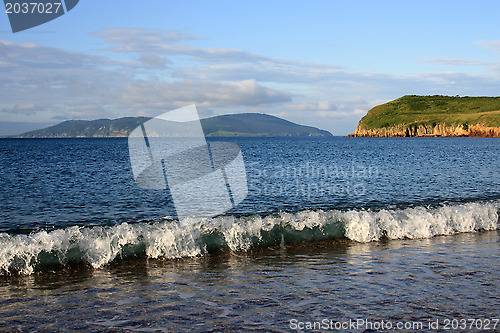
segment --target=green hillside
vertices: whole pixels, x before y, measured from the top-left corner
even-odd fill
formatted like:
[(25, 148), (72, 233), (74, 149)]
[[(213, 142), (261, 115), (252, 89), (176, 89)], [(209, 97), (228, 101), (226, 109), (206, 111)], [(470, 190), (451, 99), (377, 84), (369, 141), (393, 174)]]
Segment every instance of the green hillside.
[[(200, 120), (206, 136), (211, 137), (231, 137), (238, 136), (242, 137), (259, 136), (266, 137), (301, 136), (333, 136), (329, 132), (308, 126), (299, 125), (283, 119), (269, 115), (253, 113), (242, 114), (222, 115)], [(131, 131), (151, 118), (143, 117), (126, 117), (112, 120), (108, 119), (102, 119), (89, 121), (83, 120), (70, 120), (44, 129), (32, 131), (19, 135), (10, 137), (27, 138), (58, 138), (81, 137), (127, 137)]]
[(143, 117), (126, 117), (112, 120), (108, 119), (102, 119), (90, 121), (84, 120), (69, 120), (43, 129), (31, 131), (20, 135), (13, 136), (13, 137), (24, 138), (42, 138), (65, 137), (115, 137), (128, 136), (129, 133), (138, 126), (151, 118)]
[(250, 113), (243, 114), (223, 115), (210, 118), (202, 119), (201, 122), (206, 136), (211, 137), (244, 136), (262, 136), (271, 137), (294, 136), (333, 136), (329, 132), (309, 126), (299, 125), (294, 123), (277, 117), (264, 114)]
[(436, 126), (436, 124), (445, 124), (448, 126), (461, 125), (465, 128), (471, 125), (477, 124), (489, 127), (500, 127), (500, 97), (459, 97), (441, 96), (437, 95), (433, 96), (421, 96), (409, 95), (373, 108), (360, 120), (358, 127), (364, 130), (391, 127), (401, 125), (404, 127), (413, 127), (421, 125), (425, 125)]

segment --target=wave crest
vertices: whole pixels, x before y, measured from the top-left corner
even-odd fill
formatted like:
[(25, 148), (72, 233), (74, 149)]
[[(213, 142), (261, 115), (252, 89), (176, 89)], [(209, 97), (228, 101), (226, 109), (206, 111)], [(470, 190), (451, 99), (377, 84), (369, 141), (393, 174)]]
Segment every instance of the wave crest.
[(140, 255), (150, 258), (164, 258), (169, 259), (200, 256), (215, 250), (246, 251), (256, 247), (298, 242), (310, 242), (344, 237), (357, 242), (377, 241), (383, 239), (428, 238), (440, 235), (449, 235), (457, 233), (499, 229), (499, 219), (500, 201), (493, 202), (446, 205), (435, 208), (421, 207), (401, 209), (383, 209), (378, 211), (362, 210), (351, 210), (347, 211), (331, 210), (303, 211), (295, 213), (283, 212), (267, 216), (254, 215), (245, 217), (223, 216), (210, 219), (198, 219), (190, 222), (184, 227), (174, 220), (164, 220), (153, 223), (121, 224), (110, 227), (79, 227), (75, 226), (48, 232), (41, 231), (27, 235), (12, 235), (5, 233), (0, 234), (0, 274), (18, 273), (31, 275), (38, 267), (50, 265), (85, 264), (95, 268), (99, 268), (119, 258)]

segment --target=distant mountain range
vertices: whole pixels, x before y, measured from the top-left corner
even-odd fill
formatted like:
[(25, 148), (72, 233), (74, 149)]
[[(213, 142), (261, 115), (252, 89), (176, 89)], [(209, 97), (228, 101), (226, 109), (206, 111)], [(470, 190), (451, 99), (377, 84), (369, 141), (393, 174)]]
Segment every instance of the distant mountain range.
[[(333, 136), (330, 132), (313, 127), (301, 125), (270, 115), (253, 113), (222, 115), (200, 120), (206, 136), (211, 137), (325, 137)], [(22, 134), (8, 137), (21, 138), (69, 138), (92, 137), (127, 137), (131, 131), (152, 118), (144, 117), (126, 117), (115, 119), (102, 119), (89, 121), (85, 120), (69, 120), (43, 129), (27, 132)]]

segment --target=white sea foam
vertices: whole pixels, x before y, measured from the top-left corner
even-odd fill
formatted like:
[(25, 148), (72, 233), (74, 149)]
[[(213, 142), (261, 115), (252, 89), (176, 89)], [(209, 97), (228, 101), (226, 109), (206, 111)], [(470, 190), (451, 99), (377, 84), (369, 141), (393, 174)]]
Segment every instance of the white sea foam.
[(344, 237), (359, 242), (368, 242), (382, 239), (425, 238), (441, 235), (499, 229), (499, 219), (500, 201), (496, 202), (456, 204), (433, 208), (420, 207), (403, 209), (386, 209), (378, 211), (360, 210), (340, 211), (336, 210), (322, 211), (303, 211), (296, 213), (282, 213), (266, 216), (252, 216), (244, 217), (222, 216), (211, 219), (199, 219), (183, 227), (177, 221), (168, 220), (152, 223), (122, 224), (110, 227), (70, 227), (49, 232), (42, 231), (27, 235), (11, 235), (4, 233), (0, 234), (0, 272), (18, 272), (22, 274), (32, 274), (38, 265), (58, 263), (63, 265), (69, 262), (83, 262), (94, 268), (98, 268), (133, 251), (151, 258), (175, 258), (199, 256), (207, 253), (207, 249), (213, 248), (226, 249), (232, 251), (246, 251), (256, 246), (289, 243), (296, 241), (312, 241), (330, 238)]
[(499, 228), (499, 213), (500, 203), (471, 203), (459, 205), (450, 205), (431, 209), (420, 207), (401, 210), (382, 210), (377, 212), (359, 211), (351, 211), (339, 214), (345, 223), (345, 237), (360, 242), (366, 242), (379, 240), (384, 237), (389, 239), (416, 238), (428, 238), (439, 235), (449, 235), (457, 233), (485, 230), (495, 230)]

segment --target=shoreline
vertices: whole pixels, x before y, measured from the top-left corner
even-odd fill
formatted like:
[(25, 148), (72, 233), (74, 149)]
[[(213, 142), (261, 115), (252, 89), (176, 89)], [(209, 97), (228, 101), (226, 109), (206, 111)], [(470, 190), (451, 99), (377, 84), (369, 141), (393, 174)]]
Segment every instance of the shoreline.
[(444, 122), (439, 124), (404, 125), (400, 124), (387, 127), (373, 128), (368, 129), (358, 125), (355, 132), (348, 135), (348, 137), (470, 137), (493, 138), (500, 138), (500, 127), (490, 127), (478, 124), (470, 125), (446, 125)]

